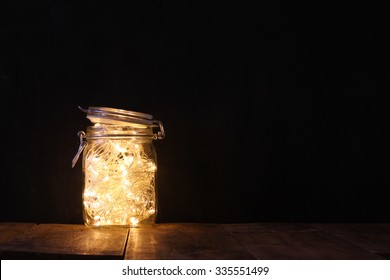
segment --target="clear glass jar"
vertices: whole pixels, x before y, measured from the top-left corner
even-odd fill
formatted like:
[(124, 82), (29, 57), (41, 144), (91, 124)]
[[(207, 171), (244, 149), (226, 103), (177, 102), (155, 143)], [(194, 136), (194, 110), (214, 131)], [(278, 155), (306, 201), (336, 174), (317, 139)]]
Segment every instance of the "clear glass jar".
[(156, 182), (157, 160), (153, 140), (165, 138), (162, 122), (152, 119), (152, 115), (119, 109), (100, 107), (91, 107), (87, 109), (79, 108), (87, 114), (87, 118), (95, 125), (87, 127), (87, 133), (79, 132), (80, 142), (79, 150), (74, 159), (72, 165), (74, 166), (79, 156), (83, 152), (82, 162), (83, 180), (83, 189), (82, 204), (84, 224), (88, 226), (122, 226), (137, 227), (144, 224), (154, 224), (157, 213), (157, 193)]

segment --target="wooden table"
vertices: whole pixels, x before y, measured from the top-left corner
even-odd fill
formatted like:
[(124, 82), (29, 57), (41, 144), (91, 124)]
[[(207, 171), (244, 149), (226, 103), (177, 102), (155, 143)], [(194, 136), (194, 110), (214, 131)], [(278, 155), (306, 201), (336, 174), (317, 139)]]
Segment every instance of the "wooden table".
[(96, 229), (88, 228), (83, 225), (57, 224), (5, 223), (0, 223), (0, 259), (7, 259), (150, 259), (163, 259), (194, 260), (199, 259), (210, 260), (247, 259), (284, 260), (301, 259), (317, 259), (321, 260), (332, 259), (336, 260), (347, 259), (355, 260), (390, 259), (390, 223), (339, 224), (291, 223), (266, 223), (230, 224), (163, 223), (141, 228), (132, 228)]

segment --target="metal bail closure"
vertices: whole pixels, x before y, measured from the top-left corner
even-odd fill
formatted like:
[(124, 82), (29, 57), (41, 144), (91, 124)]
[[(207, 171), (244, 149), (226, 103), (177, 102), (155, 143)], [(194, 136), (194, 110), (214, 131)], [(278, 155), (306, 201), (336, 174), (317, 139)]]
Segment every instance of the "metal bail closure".
[(157, 124), (159, 128), (160, 131), (157, 132), (157, 136), (155, 133), (155, 139), (163, 139), (165, 137), (165, 133), (163, 125), (161, 121), (154, 120), (153, 123), (153, 124)]
[(86, 146), (87, 145), (87, 141), (83, 140), (85, 139), (85, 133), (84, 131), (80, 131), (76, 134), (79, 136), (80, 144), (77, 152), (72, 161), (72, 169), (75, 166), (79, 158), (79, 157)]

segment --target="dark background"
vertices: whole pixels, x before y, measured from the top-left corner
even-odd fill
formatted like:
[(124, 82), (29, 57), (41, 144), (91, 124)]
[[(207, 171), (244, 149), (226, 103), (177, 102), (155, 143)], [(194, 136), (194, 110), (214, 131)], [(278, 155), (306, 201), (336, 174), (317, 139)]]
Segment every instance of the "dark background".
[(159, 222), (261, 222), (270, 221), (311, 222), (390, 222), (389, 171), (388, 103), (384, 102), (389, 93), (390, 83), (389, 18), (386, 8), (365, 3), (349, 5), (314, 4), (309, 1), (233, 1), (134, 1), (54, 1), (3, 1), (0, 7), (0, 71), (2, 151), (0, 220), (46, 223), (82, 223), (81, 204), (81, 163), (71, 170), (71, 161), (78, 148), (77, 132), (85, 129), (89, 122), (77, 106), (106, 106), (148, 113), (165, 124), (166, 139), (154, 142), (158, 154)]

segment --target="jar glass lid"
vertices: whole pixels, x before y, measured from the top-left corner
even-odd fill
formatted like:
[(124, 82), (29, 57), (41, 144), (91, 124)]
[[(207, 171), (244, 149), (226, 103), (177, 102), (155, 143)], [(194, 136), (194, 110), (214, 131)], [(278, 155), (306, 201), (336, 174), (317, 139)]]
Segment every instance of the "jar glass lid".
[(139, 112), (125, 110), (121, 109), (105, 107), (98, 107), (92, 106), (87, 109), (81, 108), (83, 107), (78, 106), (79, 109), (87, 114), (87, 118), (93, 123), (110, 124), (120, 125), (121, 124), (125, 125), (131, 123), (141, 124), (148, 125), (153, 125), (153, 117), (152, 115)]

